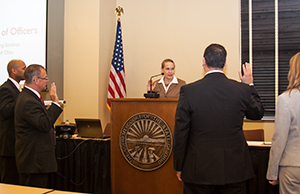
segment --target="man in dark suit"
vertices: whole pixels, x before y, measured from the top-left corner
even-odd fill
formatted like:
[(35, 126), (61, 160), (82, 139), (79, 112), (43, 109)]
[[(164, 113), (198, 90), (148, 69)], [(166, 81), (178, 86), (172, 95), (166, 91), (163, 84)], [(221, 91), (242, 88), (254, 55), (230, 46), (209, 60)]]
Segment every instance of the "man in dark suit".
[(226, 61), (226, 51), (224, 47), (218, 44), (210, 44), (204, 52), (203, 67), (206, 74), (204, 78), (193, 83), (181, 87), (180, 96), (176, 112), (176, 117), (174, 133), (174, 168), (177, 172), (177, 176), (179, 180), (184, 182), (184, 193), (189, 194), (207, 194), (217, 192), (224, 194), (246, 194), (246, 180), (253, 177), (253, 172), (249, 150), (242, 130), (244, 117), (257, 120), (262, 119), (264, 111), (259, 96), (254, 88), (253, 83), (252, 69), (251, 65), (247, 63), (243, 65), (243, 75), (239, 72), (240, 78), (242, 83), (229, 79), (224, 75), (223, 71)]
[(19, 95), (16, 101), (15, 110), (16, 150), (16, 161), (20, 179), (20, 184), (24, 185), (42, 187), (46, 187), (47, 185), (49, 173), (57, 171), (57, 164), (55, 154), (55, 138), (53, 128), (54, 123), (61, 113), (62, 111), (59, 105), (59, 100), (56, 91), (55, 83), (52, 83), (49, 93), (53, 104), (47, 109), (45, 107), (39, 93), (40, 92), (45, 89), (48, 81), (47, 74), (45, 70), (42, 66), (33, 64), (27, 67), (25, 71), (25, 87)]
[(15, 158), (15, 138), (14, 117), (14, 113), (15, 101), (20, 92), (19, 82), (24, 79), (24, 72), (26, 68), (25, 63), (21, 60), (11, 60), (7, 66), (7, 70), (10, 77), (0, 87), (0, 166), (1, 182), (6, 183), (15, 184), (19, 184), (19, 178)]

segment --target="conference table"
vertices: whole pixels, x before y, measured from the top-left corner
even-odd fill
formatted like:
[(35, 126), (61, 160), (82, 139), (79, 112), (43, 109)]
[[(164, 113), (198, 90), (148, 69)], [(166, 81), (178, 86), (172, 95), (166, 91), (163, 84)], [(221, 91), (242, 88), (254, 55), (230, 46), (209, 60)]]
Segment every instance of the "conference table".
[[(88, 193), (111, 194), (111, 184), (110, 166), (110, 139), (98, 140), (100, 139), (57, 139), (56, 152), (57, 155), (58, 169), (57, 173), (53, 173), (49, 181), (49, 185), (51, 189), (69, 191)], [(247, 181), (247, 194), (279, 194), (278, 186), (271, 186), (266, 179), (266, 174), (269, 156), (270, 146), (266, 146), (260, 145), (256, 146), (250, 145), (249, 148), (252, 160), (255, 177)]]
[(81, 194), (77, 192), (72, 192), (55, 190), (46, 188), (40, 188), (24, 186), (10, 184), (0, 183), (0, 193), (3, 194), (44, 194), (48, 193), (55, 194)]

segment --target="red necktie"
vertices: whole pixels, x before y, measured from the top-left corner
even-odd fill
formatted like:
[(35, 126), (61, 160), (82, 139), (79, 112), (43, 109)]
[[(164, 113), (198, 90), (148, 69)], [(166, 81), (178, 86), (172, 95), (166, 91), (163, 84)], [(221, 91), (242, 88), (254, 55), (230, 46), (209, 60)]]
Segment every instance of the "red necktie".
[(45, 106), (44, 100), (43, 99), (41, 95), (40, 98), (40, 99), (44, 106)]

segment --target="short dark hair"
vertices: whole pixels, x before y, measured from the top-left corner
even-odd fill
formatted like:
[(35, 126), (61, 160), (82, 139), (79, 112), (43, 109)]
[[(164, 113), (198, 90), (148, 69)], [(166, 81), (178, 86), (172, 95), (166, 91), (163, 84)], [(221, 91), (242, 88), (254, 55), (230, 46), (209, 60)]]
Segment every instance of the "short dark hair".
[(40, 65), (36, 64), (31, 64), (33, 65), (29, 65), (26, 69), (24, 73), (25, 77), (25, 81), (28, 85), (29, 84), (33, 81), (33, 78), (34, 76), (39, 77), (41, 74), (41, 69), (44, 69), (44, 67)]
[(224, 67), (226, 60), (227, 53), (225, 48), (222, 45), (218, 44), (211, 44), (205, 49), (204, 56), (206, 63), (208, 67), (217, 68), (221, 69), (224, 68)]

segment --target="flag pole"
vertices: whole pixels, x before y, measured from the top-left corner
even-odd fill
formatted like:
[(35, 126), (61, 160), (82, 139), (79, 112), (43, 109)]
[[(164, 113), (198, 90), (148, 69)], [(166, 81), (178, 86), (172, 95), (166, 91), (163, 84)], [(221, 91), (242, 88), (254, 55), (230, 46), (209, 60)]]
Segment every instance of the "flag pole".
[(111, 103), (109, 99), (112, 98), (126, 98), (126, 94), (125, 73), (124, 63), (123, 52), (123, 46), (122, 39), (121, 26), (121, 22), (120, 20), (121, 14), (124, 14), (124, 11), (122, 7), (118, 6), (115, 10), (115, 15), (116, 13), (118, 17), (117, 21), (116, 38), (115, 42), (113, 55), (111, 65), (111, 69), (109, 77), (108, 91), (107, 102), (107, 107), (110, 112), (111, 110)]

